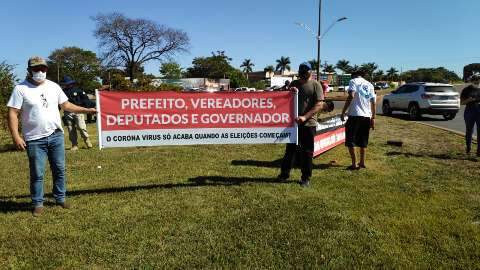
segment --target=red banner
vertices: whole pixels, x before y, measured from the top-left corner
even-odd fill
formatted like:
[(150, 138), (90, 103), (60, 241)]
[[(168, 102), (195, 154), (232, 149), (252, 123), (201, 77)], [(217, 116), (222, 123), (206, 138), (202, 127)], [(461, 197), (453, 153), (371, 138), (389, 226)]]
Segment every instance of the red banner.
[[(150, 145), (212, 144), (235, 143), (287, 143), (296, 142), (295, 107), (295, 94), (291, 92), (258, 92), (188, 93), (165, 92), (97, 92), (98, 109), (100, 113), (100, 127), (101, 147), (141, 146)], [(176, 138), (179, 133), (183, 134), (183, 139)]]

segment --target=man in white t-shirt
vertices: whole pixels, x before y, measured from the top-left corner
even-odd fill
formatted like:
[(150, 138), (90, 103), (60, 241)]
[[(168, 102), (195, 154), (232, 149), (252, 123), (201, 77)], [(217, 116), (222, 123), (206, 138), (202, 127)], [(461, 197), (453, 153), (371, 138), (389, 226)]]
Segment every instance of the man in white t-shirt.
[[(66, 190), (64, 137), (58, 105), (65, 110), (80, 113), (96, 113), (95, 108), (89, 109), (70, 104), (61, 87), (46, 78), (48, 67), (46, 61), (40, 57), (33, 57), (28, 60), (27, 77), (23, 82), (15, 86), (7, 105), (9, 109), (8, 114), (8, 123), (12, 138), (17, 148), (22, 151), (27, 150), (30, 170), (30, 190), (33, 208), (31, 213), (35, 216), (40, 216), (43, 211), (43, 183), (45, 167), (47, 156), (51, 167), (53, 179), (53, 195), (57, 204), (64, 208), (71, 208), (65, 199)], [(20, 135), (18, 127), (19, 115), (21, 119), (23, 139)]]
[[(362, 77), (364, 76), (363, 71), (357, 71), (352, 74), (352, 79), (350, 82), (348, 92), (348, 97), (342, 111), (341, 118), (344, 121), (345, 114), (348, 108), (348, 119), (345, 126), (346, 130), (346, 140), (345, 145), (348, 147), (352, 162), (352, 165), (347, 168), (350, 170), (355, 170), (361, 168), (366, 168), (365, 164), (366, 150), (368, 143), (370, 127), (373, 131), (375, 127), (376, 101), (376, 96), (373, 85)], [(356, 163), (355, 147), (360, 147), (360, 163)]]

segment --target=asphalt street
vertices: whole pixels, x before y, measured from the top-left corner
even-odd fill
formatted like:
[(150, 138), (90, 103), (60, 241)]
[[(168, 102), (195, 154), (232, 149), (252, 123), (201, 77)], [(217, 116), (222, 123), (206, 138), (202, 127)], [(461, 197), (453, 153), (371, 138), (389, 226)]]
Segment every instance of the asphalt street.
[[(465, 106), (461, 106), (460, 110), (454, 119), (448, 121), (444, 120), (442, 116), (428, 115), (423, 115), (421, 119), (416, 121), (422, 122), (441, 127), (446, 128), (465, 133), (465, 123), (463, 117)], [(393, 112), (392, 117), (394, 117), (408, 121), (408, 114), (401, 112)], [(335, 108), (343, 108), (345, 102), (341, 101), (334, 101)], [(381, 105), (383, 104), (381, 99), (377, 104), (377, 113), (382, 113)], [(454, 87), (460, 92), (466, 85), (458, 85)], [(473, 135), (478, 136), (476, 129)]]

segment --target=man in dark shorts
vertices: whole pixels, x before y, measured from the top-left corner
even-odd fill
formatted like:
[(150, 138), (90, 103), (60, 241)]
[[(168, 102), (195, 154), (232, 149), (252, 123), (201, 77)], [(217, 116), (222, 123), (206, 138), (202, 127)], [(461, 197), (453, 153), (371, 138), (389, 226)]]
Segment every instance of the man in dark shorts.
[(290, 175), (290, 171), (293, 165), (295, 155), (300, 161), (302, 175), (300, 183), (303, 187), (308, 187), (310, 183), (310, 178), (312, 174), (314, 145), (314, 138), (317, 124), (316, 115), (320, 110), (329, 111), (333, 110), (333, 106), (329, 106), (324, 100), (323, 92), (321, 84), (314, 80), (310, 80), (312, 67), (309, 63), (302, 63), (299, 67), (299, 75), (300, 79), (292, 82), (289, 86), (291, 90), (298, 91), (298, 117), (296, 121), (298, 125), (298, 146), (295, 144), (287, 144), (285, 154), (282, 162), (280, 175), (278, 177), (279, 180), (284, 181), (288, 179)]
[[(366, 150), (369, 138), (369, 130), (375, 128), (376, 100), (376, 96), (373, 85), (362, 77), (364, 76), (363, 71), (357, 71), (352, 74), (352, 79), (349, 85), (348, 94), (349, 94), (341, 115), (342, 122), (344, 120), (347, 109), (348, 109), (348, 119), (346, 125), (346, 140), (345, 145), (348, 147), (352, 162), (351, 166), (348, 167), (349, 170), (355, 170), (361, 168), (366, 168), (365, 164)], [(360, 147), (360, 163), (356, 163), (355, 147)]]
[[(476, 73), (471, 76), (469, 80), (473, 83), (467, 87), (462, 91), (461, 96), (461, 104), (466, 105), (464, 113), (464, 117), (466, 128), (466, 153), (470, 155), (473, 134), (474, 128), (476, 123), (477, 129), (477, 143), (480, 133), (480, 74)], [(476, 156), (480, 157), (480, 144), (477, 144)]]

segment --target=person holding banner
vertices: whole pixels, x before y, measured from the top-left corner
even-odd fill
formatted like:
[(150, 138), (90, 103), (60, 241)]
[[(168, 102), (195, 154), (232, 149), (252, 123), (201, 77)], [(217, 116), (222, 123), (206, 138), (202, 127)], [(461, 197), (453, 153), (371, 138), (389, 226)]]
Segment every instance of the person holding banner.
[[(352, 163), (347, 169), (352, 170), (356, 170), (360, 168), (365, 168), (366, 149), (368, 144), (369, 136), (369, 130), (375, 128), (376, 100), (376, 96), (373, 85), (363, 78), (365, 72), (361, 71), (352, 72), (352, 79), (350, 82), (348, 92), (348, 96), (341, 114), (341, 120), (344, 121), (345, 115), (348, 108), (348, 118), (346, 124), (345, 123), (346, 140), (345, 144), (348, 148)], [(360, 163), (356, 163), (355, 147), (360, 147)]]
[[(8, 125), (13, 141), (18, 149), (27, 152), (30, 170), (30, 189), (32, 204), (32, 214), (36, 217), (42, 215), (44, 198), (43, 183), (46, 160), (48, 156), (53, 178), (53, 195), (57, 205), (67, 209), (71, 207), (66, 201), (66, 189), (64, 137), (58, 106), (67, 111), (79, 113), (97, 113), (95, 108), (89, 109), (77, 106), (69, 102), (67, 97), (58, 84), (46, 79), (46, 75), (48, 68), (46, 61), (40, 57), (33, 57), (28, 60), (27, 78), (15, 87), (8, 102)], [(19, 114), (21, 119), (23, 138), (19, 134)]]
[(308, 187), (310, 183), (310, 179), (312, 174), (314, 145), (314, 139), (317, 123), (316, 114), (321, 111), (333, 111), (333, 103), (328, 104), (324, 102), (323, 90), (321, 84), (315, 80), (311, 80), (311, 72), (312, 68), (310, 64), (305, 62), (299, 65), (299, 79), (292, 82), (289, 86), (291, 90), (298, 91), (298, 117), (296, 121), (298, 125), (298, 146), (294, 144), (287, 144), (281, 167), (281, 171), (278, 177), (279, 181), (285, 181), (289, 178), (291, 169), (293, 165), (295, 157), (299, 159), (302, 173), (300, 184), (304, 187)]

